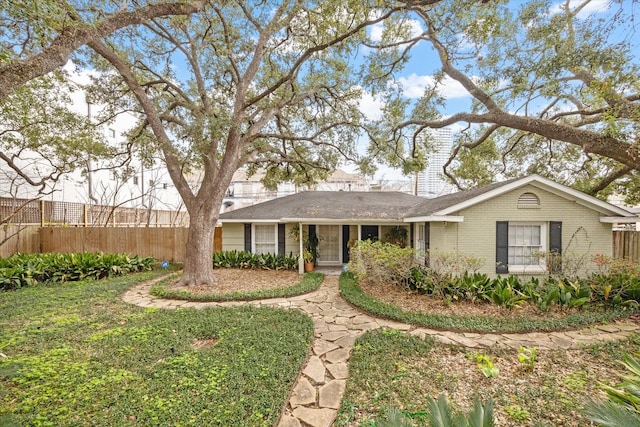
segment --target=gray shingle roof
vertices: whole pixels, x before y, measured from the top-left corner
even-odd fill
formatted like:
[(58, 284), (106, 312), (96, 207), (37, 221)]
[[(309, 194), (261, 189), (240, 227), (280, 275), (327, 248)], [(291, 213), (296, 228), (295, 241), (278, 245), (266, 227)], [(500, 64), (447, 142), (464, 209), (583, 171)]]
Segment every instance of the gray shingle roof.
[(281, 220), (285, 218), (308, 219), (361, 219), (402, 220), (406, 214), (411, 208), (425, 200), (424, 198), (399, 192), (305, 191), (221, 214), (219, 220)]
[(509, 180), (491, 184), (484, 186), (446, 195), (431, 199), (423, 199), (422, 203), (415, 206), (404, 217), (423, 216), (427, 216), (439, 211), (481, 195), (488, 192), (506, 185), (510, 183), (522, 179), (520, 178), (515, 178)]

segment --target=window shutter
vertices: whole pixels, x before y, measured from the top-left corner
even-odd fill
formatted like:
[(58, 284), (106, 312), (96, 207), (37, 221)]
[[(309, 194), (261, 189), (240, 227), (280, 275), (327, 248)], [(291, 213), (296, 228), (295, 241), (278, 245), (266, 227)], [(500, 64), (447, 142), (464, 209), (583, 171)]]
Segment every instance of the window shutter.
[(278, 254), (283, 256), (286, 254), (285, 249), (285, 224), (278, 224)]
[(430, 247), (430, 224), (429, 222), (425, 222), (424, 227), (424, 231), (425, 253), (425, 265), (426, 267), (430, 267), (430, 255), (429, 251)]
[(551, 260), (549, 268), (550, 272), (554, 273), (558, 273), (562, 271), (562, 264), (560, 255), (562, 254), (562, 221), (549, 221), (549, 252), (551, 255)]
[(501, 274), (508, 274), (508, 221), (496, 221), (496, 273)]
[(349, 232), (349, 225), (343, 225), (342, 228), (342, 262), (344, 263), (348, 263), (350, 259), (349, 248), (350, 233)]
[(251, 252), (252, 240), (251, 236), (252, 230), (251, 224), (249, 223), (245, 223), (244, 226), (244, 247), (245, 251), (250, 252)]

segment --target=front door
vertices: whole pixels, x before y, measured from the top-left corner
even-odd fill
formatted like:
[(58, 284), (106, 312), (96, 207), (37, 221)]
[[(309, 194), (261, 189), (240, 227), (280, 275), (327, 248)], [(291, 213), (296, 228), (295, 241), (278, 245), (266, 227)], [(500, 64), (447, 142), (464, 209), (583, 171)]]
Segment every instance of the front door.
[(361, 228), (361, 240), (368, 240), (375, 241), (379, 240), (379, 227), (376, 225), (362, 225)]
[(341, 258), (340, 254), (341, 250), (340, 239), (340, 225), (317, 225), (318, 247), (318, 265), (337, 265), (341, 264)]

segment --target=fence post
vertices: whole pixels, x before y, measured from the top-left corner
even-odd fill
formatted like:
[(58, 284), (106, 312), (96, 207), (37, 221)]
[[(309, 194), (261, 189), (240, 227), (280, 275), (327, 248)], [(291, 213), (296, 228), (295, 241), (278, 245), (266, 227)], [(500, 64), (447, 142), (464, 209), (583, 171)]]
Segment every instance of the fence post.
[(43, 227), (44, 227), (45, 218), (45, 214), (44, 212), (45, 208), (45, 204), (44, 200), (40, 200), (40, 208), (41, 212), (40, 219), (40, 226)]

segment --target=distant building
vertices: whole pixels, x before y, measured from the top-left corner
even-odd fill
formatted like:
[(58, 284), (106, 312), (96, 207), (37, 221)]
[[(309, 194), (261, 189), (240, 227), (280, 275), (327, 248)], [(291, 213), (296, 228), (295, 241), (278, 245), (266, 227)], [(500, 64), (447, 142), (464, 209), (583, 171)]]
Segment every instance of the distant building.
[(279, 197), (285, 196), (308, 190), (319, 191), (370, 191), (369, 184), (365, 177), (356, 173), (349, 173), (338, 169), (325, 181), (319, 182), (313, 185), (303, 185), (297, 186), (290, 182), (284, 182), (279, 184), (277, 190), (267, 190), (261, 182), (264, 177), (264, 171), (259, 171), (248, 177), (246, 168), (240, 168), (234, 175), (224, 200), (222, 211), (229, 211), (252, 205)]
[(433, 141), (434, 151), (429, 155), (427, 167), (416, 174), (417, 183), (416, 188), (417, 195), (429, 198), (437, 197), (454, 191), (443, 177), (443, 166), (448, 160), (450, 156), (452, 148), (452, 134), (451, 129), (445, 128), (431, 130)]

